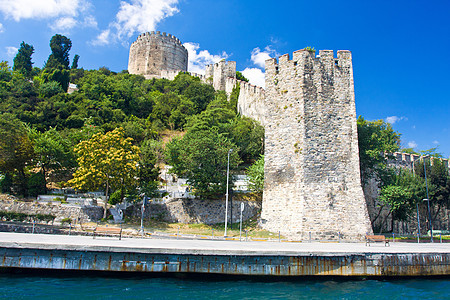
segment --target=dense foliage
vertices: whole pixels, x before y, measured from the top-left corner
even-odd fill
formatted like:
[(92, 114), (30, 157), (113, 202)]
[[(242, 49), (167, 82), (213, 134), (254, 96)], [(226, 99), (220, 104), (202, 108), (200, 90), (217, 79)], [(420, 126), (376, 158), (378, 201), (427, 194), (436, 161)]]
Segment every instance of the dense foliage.
[[(216, 92), (211, 85), (202, 83), (199, 78), (191, 76), (187, 73), (180, 73), (174, 80), (160, 79), (145, 80), (143, 76), (128, 74), (127, 70), (116, 74), (105, 67), (94, 70), (84, 70), (78, 66), (79, 56), (75, 55), (69, 69), (71, 42), (66, 36), (56, 35), (50, 41), (51, 53), (43, 69), (31, 68), (34, 47), (23, 42), (12, 67), (6, 62), (0, 62), (0, 109), (2, 113), (0, 132), (6, 139), (0, 140), (0, 184), (3, 191), (27, 196), (45, 192), (47, 186), (67, 182), (80, 167), (79, 155), (74, 149), (79, 142), (87, 141), (97, 134), (102, 135), (121, 127), (125, 138), (132, 138), (132, 144), (140, 148), (136, 174), (137, 186), (140, 192), (151, 196), (156, 189), (159, 170), (158, 165), (165, 163), (164, 144), (161, 139), (172, 131), (185, 132), (205, 132), (219, 136), (235, 149), (235, 162), (252, 163), (263, 151), (263, 128), (253, 120), (238, 116), (235, 108), (240, 89), (234, 89), (231, 103), (224, 92)], [(66, 92), (69, 81), (77, 86), (78, 90), (70, 94)], [(114, 186), (111, 193), (120, 190), (121, 196), (131, 191)]]
[(262, 154), (261, 157), (253, 164), (248, 168), (246, 173), (248, 177), (248, 182), (250, 190), (262, 196), (262, 194), (264, 186), (264, 157)]
[[(110, 189), (123, 191), (128, 188), (132, 188), (136, 184), (135, 180), (137, 173), (137, 169), (139, 158), (139, 147), (132, 145), (132, 138), (125, 138), (124, 133), (122, 128), (118, 128), (105, 134), (98, 133), (92, 136), (89, 140), (80, 142), (75, 148), (75, 152), (78, 156), (78, 168), (73, 175), (73, 179), (69, 180), (68, 184), (73, 187), (82, 190), (90, 191), (100, 189), (105, 190), (106, 198), (108, 199)], [(106, 217), (106, 201), (105, 206), (104, 217)]]
[(391, 156), (392, 154), (400, 149), (400, 134), (394, 131), (389, 123), (384, 122), (383, 120), (369, 121), (360, 116), (357, 120), (358, 136), (360, 162), (361, 178), (363, 184), (365, 184), (370, 178), (374, 176), (381, 180), (382, 186), (389, 180), (390, 172), (387, 167), (387, 161)]

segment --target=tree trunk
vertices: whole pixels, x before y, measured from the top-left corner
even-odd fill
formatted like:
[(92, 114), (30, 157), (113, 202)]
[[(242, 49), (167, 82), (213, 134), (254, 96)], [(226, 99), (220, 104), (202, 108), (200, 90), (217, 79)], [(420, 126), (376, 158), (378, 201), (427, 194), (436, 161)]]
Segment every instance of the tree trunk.
[(382, 205), (379, 210), (378, 214), (377, 215), (372, 221), (372, 227), (374, 227), (375, 222), (379, 217), (381, 214), (382, 210), (385, 206), (386, 205)]
[(48, 191), (46, 185), (46, 171), (44, 166), (42, 166), (41, 170), (42, 168), (43, 180), (43, 186), (44, 194), (47, 194)]
[[(432, 215), (432, 220), (436, 220), (439, 214), (441, 209), (441, 205), (438, 205), (438, 208), (435, 214), (434, 215), (433, 217)], [(431, 207), (430, 205), (430, 209), (431, 211)], [(439, 229), (441, 229), (440, 227)]]
[(29, 196), (28, 195), (28, 188), (27, 184), (26, 175), (23, 167), (19, 172), (20, 177), (19, 180), (19, 185), (21, 190), (19, 194), (21, 194), (25, 197)]
[(107, 205), (109, 201), (109, 183), (107, 180), (106, 184), (105, 199), (104, 208), (104, 212), (103, 219), (106, 219), (107, 209)]
[[(390, 215), (391, 215), (392, 211), (389, 211), (388, 215), (384, 218), (384, 220), (381, 224), (380, 228), (380, 232), (379, 232), (381, 235), (382, 231), (382, 225), (385, 224)], [(386, 229), (388, 229), (387, 227)]]

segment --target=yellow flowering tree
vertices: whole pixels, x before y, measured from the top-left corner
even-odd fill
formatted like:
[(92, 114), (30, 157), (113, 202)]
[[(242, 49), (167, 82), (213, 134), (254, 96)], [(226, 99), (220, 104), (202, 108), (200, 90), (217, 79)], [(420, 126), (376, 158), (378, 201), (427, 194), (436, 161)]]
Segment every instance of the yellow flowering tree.
[(116, 129), (105, 134), (99, 133), (95, 134), (88, 141), (83, 141), (76, 145), (74, 150), (78, 157), (77, 161), (79, 166), (72, 179), (67, 183), (73, 187), (82, 190), (96, 190), (100, 188), (104, 188), (106, 197), (104, 215), (106, 218), (107, 205), (110, 190), (133, 185), (136, 183), (135, 179), (140, 151), (138, 147), (132, 144), (133, 138), (124, 138), (124, 131), (121, 127)]

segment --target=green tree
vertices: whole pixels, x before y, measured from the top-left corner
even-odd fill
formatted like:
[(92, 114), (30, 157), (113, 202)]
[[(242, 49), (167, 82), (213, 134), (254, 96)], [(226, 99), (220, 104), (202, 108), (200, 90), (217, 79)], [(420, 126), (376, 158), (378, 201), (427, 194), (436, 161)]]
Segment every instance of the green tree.
[[(435, 219), (443, 207), (444, 208), (450, 208), (450, 177), (448, 169), (445, 164), (444, 161), (438, 158), (432, 158), (432, 165), (430, 157), (424, 157), (424, 159), (415, 163), (415, 171), (418, 176), (424, 180), (425, 180), (425, 176), (424, 163), (427, 173), (428, 186), (430, 202), (435, 211), (431, 219)], [(424, 194), (424, 198), (426, 198)]]
[(78, 61), (80, 57), (78, 54), (76, 54), (73, 59), (73, 60), (72, 64), (71, 69), (78, 69)]
[(49, 57), (44, 68), (49, 69), (59, 68), (68, 69), (69, 67), (69, 53), (72, 46), (71, 40), (65, 36), (57, 34), (51, 38), (50, 43), (50, 47), (52, 52)]
[(390, 173), (387, 167), (387, 159), (392, 156), (389, 155), (399, 150), (400, 138), (400, 134), (394, 131), (389, 123), (384, 122), (383, 120), (369, 121), (365, 120), (363, 117), (359, 116), (357, 120), (358, 136), (360, 162), (361, 178), (363, 184), (365, 184), (370, 177), (375, 176), (380, 179), (382, 186), (389, 180)]
[(74, 156), (71, 150), (69, 140), (64, 139), (55, 128), (51, 128), (47, 131), (41, 132), (31, 128), (28, 128), (28, 134), (33, 143), (33, 147), (34, 149), (36, 166), (41, 169), (42, 179), (42, 191), (47, 192), (46, 183), (47, 185), (47, 179), (50, 171), (54, 177), (56, 177), (58, 173), (70, 170), (72, 168), (76, 165)]
[(33, 64), (31, 58), (31, 57), (34, 52), (34, 47), (31, 45), (27, 44), (24, 42), (22, 42), (19, 49), (17, 54), (14, 59), (14, 65), (13, 70), (22, 73), (26, 78), (30, 78), (32, 74)]
[(93, 135), (89, 140), (80, 142), (75, 148), (75, 152), (78, 156), (77, 160), (79, 167), (68, 184), (75, 188), (82, 190), (96, 190), (100, 188), (104, 188), (106, 197), (104, 215), (106, 218), (107, 205), (110, 189), (115, 190), (129, 188), (135, 184), (135, 179), (139, 157), (139, 147), (132, 145), (132, 138), (124, 138), (124, 133), (122, 128), (118, 128), (103, 135), (100, 133)]
[(237, 114), (237, 107), (240, 91), (240, 85), (238, 82), (234, 88), (233, 86), (232, 92), (231, 92), (229, 101), (231, 106), (232, 106), (232, 108)]
[(153, 140), (145, 140), (142, 144), (140, 148), (140, 158), (138, 172), (139, 186), (141, 190), (145, 195), (150, 197), (154, 196), (158, 186), (157, 181), (159, 174), (160, 169), (159, 169), (158, 165), (160, 153), (163, 152), (161, 143), (157, 141)]
[(45, 68), (41, 74), (42, 82), (44, 83), (40, 85), (42, 85), (45, 83), (58, 82), (63, 92), (67, 91), (69, 85), (70, 75), (70, 71), (67, 69), (61, 67), (57, 67), (57, 68), (46, 69)]
[(173, 139), (166, 147), (168, 163), (173, 166), (173, 172), (179, 176), (188, 178), (188, 183), (193, 187), (195, 195), (202, 197), (217, 197), (225, 194), (227, 177), (226, 176), (228, 153), (229, 149), (234, 149), (230, 154), (230, 169), (236, 168), (241, 161), (238, 154), (239, 148), (216, 130), (206, 128), (201, 130), (190, 130), (180, 139)]
[(4, 113), (0, 115), (0, 136), (2, 137), (0, 140), (0, 172), (4, 174), (9, 174), (13, 179), (13, 185), (17, 186), (16, 193), (28, 197), (26, 167), (29, 166), (34, 156), (33, 145), (27, 134), (27, 131), (25, 125), (11, 114)]
[[(424, 179), (407, 169), (395, 169), (392, 173), (391, 181), (381, 188), (379, 198), (381, 205), (377, 215), (371, 223), (375, 223), (376, 220), (380, 215), (384, 207), (389, 207), (389, 214), (385, 217), (385, 221), (392, 214), (392, 222), (396, 221), (406, 221), (412, 214), (415, 210), (417, 204), (422, 205), (422, 201), (425, 197), (425, 183)], [(390, 227), (393, 228), (393, 222)]]
[(248, 177), (248, 185), (251, 191), (261, 195), (261, 197), (263, 192), (264, 186), (264, 155), (261, 155), (259, 159), (247, 169), (246, 174)]
[(244, 162), (249, 163), (257, 159), (263, 154), (264, 136), (264, 128), (256, 121), (250, 118), (243, 116), (237, 116), (230, 125), (230, 132), (229, 136), (232, 142), (234, 142), (239, 148), (239, 154), (241, 158)]
[(249, 81), (240, 71), (236, 71), (236, 79), (247, 82), (249, 82)]
[(42, 83), (39, 88), (39, 96), (43, 98), (49, 98), (59, 93), (65, 92), (64, 91), (60, 83), (56, 81), (50, 81), (48, 82)]
[(382, 188), (380, 192), (379, 200), (383, 203), (388, 205), (390, 210), (390, 214), (392, 214), (392, 222), (395, 220), (401, 220), (405, 221), (408, 216), (408, 212), (411, 210), (411, 206), (408, 200), (409, 197), (408, 192), (405, 187), (401, 186), (393, 185), (387, 185)]

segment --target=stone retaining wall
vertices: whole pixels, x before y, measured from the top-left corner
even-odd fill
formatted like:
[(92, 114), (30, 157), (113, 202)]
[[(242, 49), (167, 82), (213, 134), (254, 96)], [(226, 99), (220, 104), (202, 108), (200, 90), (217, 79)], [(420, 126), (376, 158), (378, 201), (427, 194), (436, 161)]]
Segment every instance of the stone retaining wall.
[[(149, 217), (159, 219), (162, 221), (178, 223), (203, 223), (207, 224), (224, 223), (225, 215), (225, 201), (221, 200), (180, 199), (174, 199), (162, 204), (148, 204), (144, 213), (144, 219)], [(244, 203), (245, 207), (243, 213), (243, 221), (247, 220), (256, 215), (260, 210), (260, 203), (253, 201), (241, 201), (235, 200), (233, 203), (233, 222), (239, 222), (241, 203)], [(141, 216), (141, 205), (135, 205), (129, 207), (124, 213), (125, 217), (140, 218)], [(230, 210), (231, 206), (229, 203), (229, 210)]]
[(25, 202), (8, 199), (0, 199), (0, 211), (9, 211), (30, 214), (44, 214), (56, 216), (55, 222), (59, 222), (65, 218), (70, 218), (75, 221), (80, 217), (81, 222), (93, 222), (97, 221), (103, 217), (103, 208), (98, 206), (80, 206), (68, 204), (55, 204), (51, 202), (47, 204), (42, 204), (35, 202)]
[[(225, 200), (180, 199), (175, 199), (159, 204), (153, 204), (147, 205), (144, 217), (149, 217), (168, 222), (191, 223), (203, 223), (208, 224), (223, 223), (225, 216)], [(14, 200), (14, 197), (1, 195), (0, 200), (0, 211), (10, 211), (31, 214), (50, 214), (56, 216), (55, 222), (59, 222), (64, 218), (70, 218), (77, 221), (79, 216), (82, 222), (95, 222), (99, 220), (103, 217), (103, 208), (99, 206), (79, 206), (67, 204), (42, 204), (35, 202), (26, 202)], [(233, 222), (239, 222), (241, 203), (244, 203), (243, 220), (247, 220), (259, 213), (261, 207), (260, 202), (250, 201), (232, 200), (233, 208)], [(127, 208), (124, 212), (124, 217), (141, 218), (141, 205), (137, 204)], [(229, 206), (229, 216), (231, 212), (231, 200)]]

